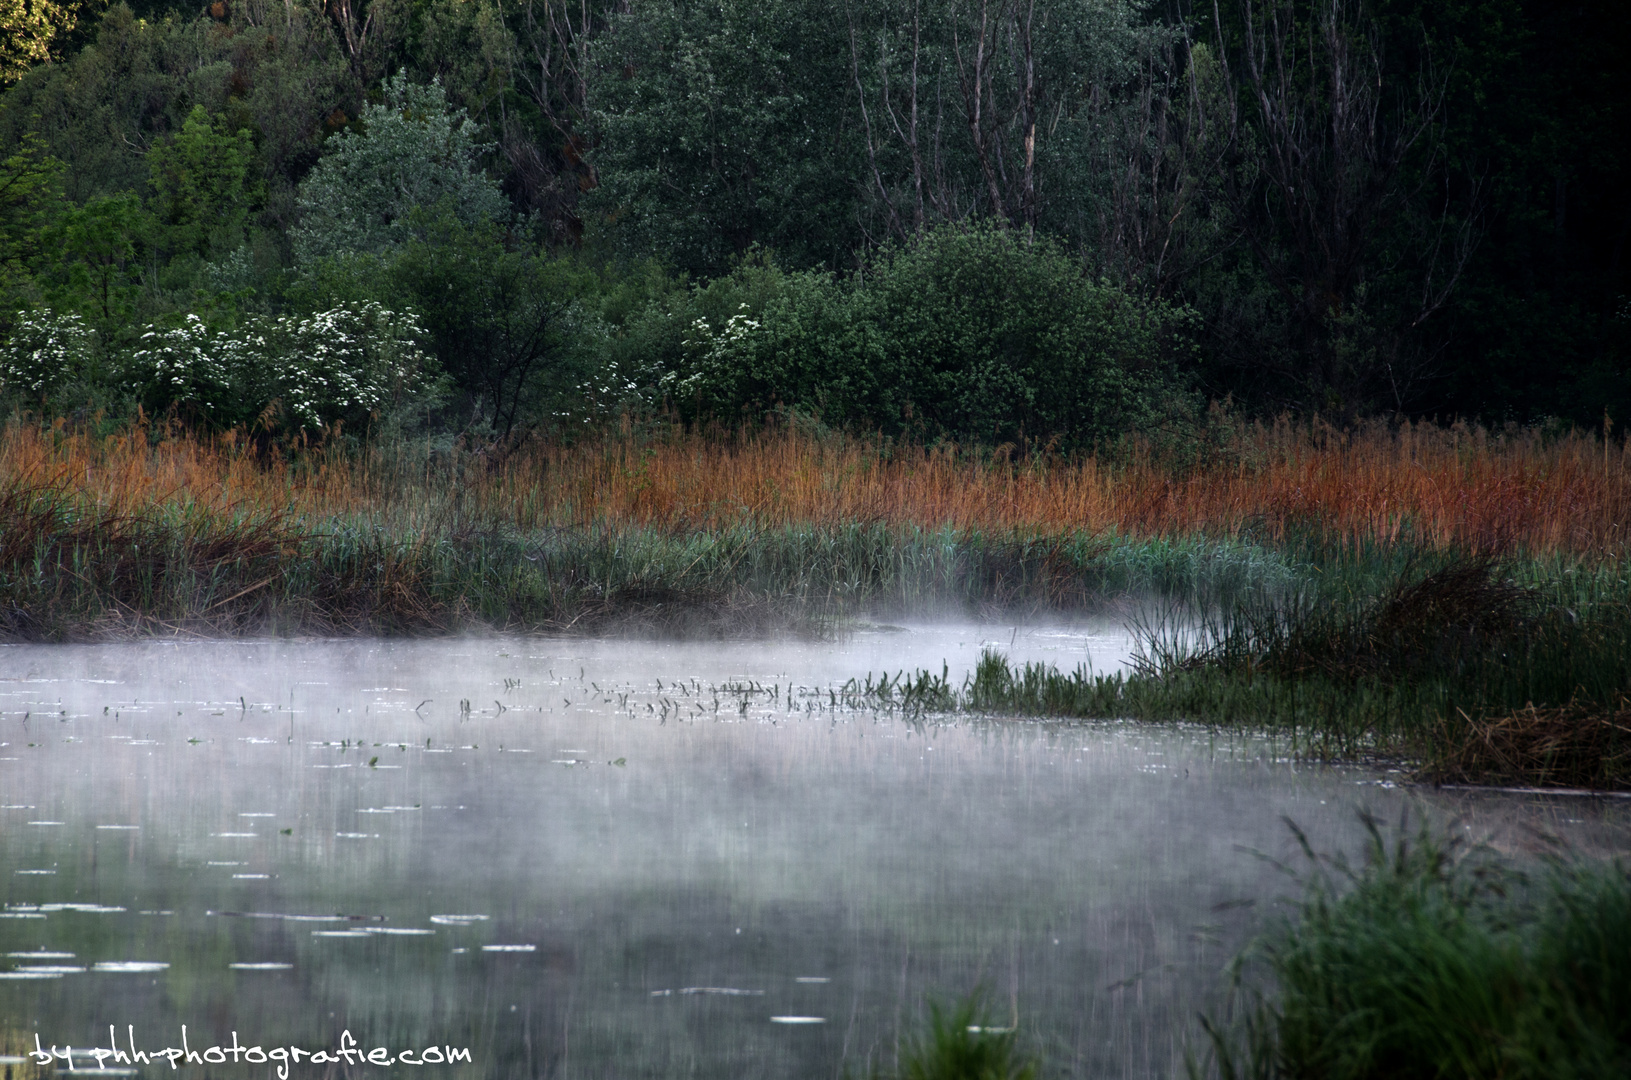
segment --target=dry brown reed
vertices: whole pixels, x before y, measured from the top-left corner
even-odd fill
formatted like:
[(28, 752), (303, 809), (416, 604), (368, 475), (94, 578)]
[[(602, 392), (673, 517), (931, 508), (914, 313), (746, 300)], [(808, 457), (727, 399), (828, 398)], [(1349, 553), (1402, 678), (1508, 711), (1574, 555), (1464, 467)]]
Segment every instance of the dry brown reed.
[(231, 435), (208, 441), (181, 435), (156, 439), (144, 428), (108, 438), (14, 423), (0, 433), (0, 477), (70, 490), (117, 514), (132, 515), (158, 502), (186, 502), (204, 510), (276, 509), (309, 518), (339, 514), (392, 515), (411, 522), (435, 511), (471, 524), (529, 529), (602, 525), (681, 531), (735, 526), (834, 525), (858, 522), (1044, 535), (1080, 530), (1147, 536), (1251, 533), (1268, 542), (1310, 526), (1343, 536), (1391, 541), (1408, 531), (1417, 542), (1481, 552), (1516, 551), (1619, 558), (1625, 547), (1622, 523), (1631, 520), (1631, 461), (1627, 445), (1576, 432), (1549, 439), (1532, 430), (1414, 424), (1341, 432), (1322, 425), (1284, 421), (1263, 425), (1231, 425), (1199, 463), (1180, 466), (1136, 446), (1112, 457), (1017, 457), (1005, 448), (983, 453), (774, 429), (723, 438), (681, 434), (644, 438), (616, 434), (570, 445), (535, 443), (503, 456), (485, 452), (346, 454), (322, 450), (268, 458)]
[(1631, 701), (1623, 698), (1613, 704), (1579, 701), (1547, 709), (1530, 706), (1496, 718), (1476, 719), (1460, 714), (1461, 724), (1445, 723), (1440, 736), (1441, 749), (1425, 773), (1440, 782), (1521, 784), (1526, 786), (1605, 790), (1622, 789), (1631, 783)]

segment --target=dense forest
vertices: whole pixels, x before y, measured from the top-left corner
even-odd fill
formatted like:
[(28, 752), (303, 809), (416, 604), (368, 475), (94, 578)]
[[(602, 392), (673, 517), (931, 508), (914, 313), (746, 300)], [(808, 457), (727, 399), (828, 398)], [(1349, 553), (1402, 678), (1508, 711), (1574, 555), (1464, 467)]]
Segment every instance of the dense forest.
[(1631, 139), (1631, 7), (1608, 0), (1221, 0), (1209, 5), (1129, 0), (620, 0), (601, 6), (557, 0), (218, 0), (208, 5), (10, 0), (0, 12), (0, 381), (12, 407), (44, 416), (171, 417), (190, 425), (283, 432), (417, 430), (500, 440), (642, 414), (731, 424), (777, 414), (912, 437), (1082, 446), (1129, 431), (1184, 430), (1218, 400), (1250, 413), (1317, 413), (1340, 424), (1379, 414), (1592, 426), (1631, 415), (1631, 307), (1626, 280)]

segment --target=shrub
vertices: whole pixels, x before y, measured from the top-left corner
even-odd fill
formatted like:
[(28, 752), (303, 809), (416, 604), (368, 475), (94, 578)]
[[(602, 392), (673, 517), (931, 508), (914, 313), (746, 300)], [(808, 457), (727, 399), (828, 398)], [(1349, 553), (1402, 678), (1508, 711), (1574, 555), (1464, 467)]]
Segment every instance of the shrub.
[(373, 301), (342, 304), (329, 310), (305, 316), (251, 317), (235, 330), (212, 331), (196, 314), (188, 314), (178, 327), (149, 326), (123, 364), (126, 377), (142, 404), (155, 413), (176, 412), (209, 426), (224, 427), (251, 421), (271, 411), (282, 415), (284, 427), (316, 431), (338, 422), (355, 425), (405, 402), (431, 385), (434, 365), (417, 344), (424, 334), (412, 313), (392, 311)]
[[(425, 336), (412, 312), (394, 312), (373, 301), (346, 304), (308, 316), (251, 321), (246, 332), (233, 340), (236, 363), (246, 382), (254, 379), (257, 369), (263, 373), (257, 396), (263, 404), (279, 401), (292, 427), (315, 430), (338, 421), (355, 425), (404, 402), (427, 387), (433, 365), (417, 343)], [(254, 362), (261, 359), (267, 361), (262, 368)]]
[(18, 312), (16, 325), (0, 352), (0, 388), (9, 393), (25, 395), (43, 403), (57, 390), (85, 374), (93, 359), (94, 334), (79, 315), (46, 310)]
[(1084, 445), (1195, 416), (1196, 399), (1184, 389), (1176, 361), (1187, 348), (1192, 313), (1084, 278), (1078, 264), (1051, 241), (988, 225), (934, 229), (908, 246), (883, 250), (849, 279), (811, 272), (786, 274), (761, 262), (732, 272), (742, 298), (724, 317), (696, 318), (686, 336), (686, 357), (665, 383), (680, 408), (717, 416), (756, 415), (787, 405), (818, 413), (829, 422), (991, 443), (1031, 441)]
[(238, 420), (242, 406), (242, 386), (227, 357), (231, 354), (230, 339), (213, 331), (196, 314), (188, 313), (179, 326), (149, 325), (123, 364), (127, 379), (142, 405), (155, 412), (178, 411), (190, 413), (197, 419), (229, 424)]

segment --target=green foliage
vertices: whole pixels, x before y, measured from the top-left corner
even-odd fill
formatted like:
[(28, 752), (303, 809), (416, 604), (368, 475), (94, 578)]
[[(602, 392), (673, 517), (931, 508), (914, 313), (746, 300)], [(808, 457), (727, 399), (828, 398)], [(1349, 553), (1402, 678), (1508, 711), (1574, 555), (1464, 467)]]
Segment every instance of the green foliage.
[(0, 291), (12, 293), (27, 280), (29, 266), (41, 253), (47, 232), (53, 220), (61, 211), (61, 163), (50, 156), (38, 136), (28, 132), (13, 152), (0, 161)]
[(931, 1002), (928, 1033), (910, 1042), (902, 1055), (902, 1063), (898, 1075), (901, 1080), (1036, 1080), (1039, 1071), (1036, 1063), (1023, 1058), (1017, 1049), (1015, 1029), (994, 1027), (983, 1017), (979, 996), (975, 993), (949, 1010), (937, 1002)]
[(596, 155), (600, 185), (592, 194), (593, 205), (615, 216), (629, 246), (691, 272), (718, 274), (757, 243), (775, 248), (797, 265), (845, 262), (854, 241), (851, 178), (860, 165), (852, 132), (844, 132), (849, 64), (840, 8), (817, 0), (775, 0), (751, 4), (706, 0), (702, 3), (638, 0), (614, 17), (606, 35), (594, 43), (591, 93), (600, 145)]
[(825, 421), (992, 443), (1056, 440), (1075, 447), (1191, 418), (1195, 406), (1179, 377), (1191, 316), (1181, 308), (1136, 298), (1106, 283), (1093, 283), (1054, 243), (1013, 230), (977, 225), (940, 228), (901, 248), (886, 249), (848, 280), (810, 272), (786, 274), (765, 263), (745, 264), (732, 275), (738, 307), (722, 319), (698, 317), (687, 336), (685, 365), (665, 378), (665, 388), (681, 406), (728, 418), (789, 405), (819, 414)]
[(298, 202), (303, 218), (291, 236), (299, 259), (307, 261), (340, 251), (380, 252), (414, 238), (415, 212), (443, 206), (468, 227), (483, 222), (503, 222), (508, 216), (508, 204), (475, 159), (489, 147), (477, 142), (478, 128), (461, 110), (450, 107), (440, 83), (414, 84), (403, 71), (383, 85), (384, 103), (365, 105), (360, 118), (361, 134), (345, 128), (325, 143), (323, 156), (300, 186)]
[(230, 133), (215, 126), (202, 104), (192, 109), (178, 134), (153, 146), (147, 153), (152, 198), (147, 206), (158, 231), (155, 246), (168, 257), (193, 256), (209, 260), (235, 250), (242, 242), (244, 226), (261, 193), (256, 176), (258, 163), (250, 132), (244, 128)]
[(471, 225), (447, 215), (431, 220), (422, 215), (413, 219), (423, 235), (404, 244), (387, 262), (392, 287), (412, 305), (430, 339), (443, 370), (466, 399), (468, 423), (504, 436), (529, 423), (560, 420), (586, 376), (581, 340), (588, 337), (578, 299), (595, 288), (595, 279), (570, 260), (507, 242), (504, 234), (487, 222)]
[(43, 292), (61, 307), (78, 309), (99, 321), (109, 331), (135, 313), (140, 293), (140, 257), (151, 231), (147, 216), (139, 198), (131, 192), (92, 198), (81, 205), (66, 208), (50, 234), (51, 254), (40, 261), (39, 282)]
[[(1544, 5), (1533, 1), (1252, 0), (1258, 45), (1280, 25), (1299, 40), (1272, 108), (1248, 92), (1246, 10), (1234, 2), (1185, 28), (1168, 9), (1127, 0), (1015, 3), (645, 0), (594, 10), (558, 0), (382, 0), (366, 6), (232, 4), (211, 14), (141, 0), (141, 17), (123, 2), (48, 43), (37, 3), (17, 17), (30, 52), (0, 102), (0, 307), (80, 312), (115, 352), (142, 326), (316, 311), (373, 300), (394, 311), (422, 303), (421, 284), (460, 278), (418, 249), (400, 279), (384, 265), (443, 218), (513, 227), (499, 243), (532, 276), (537, 245), (583, 253), (548, 286), (498, 287), (464, 328), (500, 346), (494, 365), (479, 364), (443, 303), (432, 334), (464, 400), (441, 421), (509, 431), (654, 405), (663, 395), (687, 418), (733, 422), (781, 410), (918, 437), (1089, 446), (1136, 428), (1185, 428), (1192, 387), (1253, 409), (1314, 408), (1350, 418), (1379, 408), (1594, 423), (1631, 408), (1622, 217), (1631, 80), (1620, 63), (1631, 29), (1623, 4)], [(1330, 97), (1337, 54), (1347, 55), (1353, 117), (1376, 105), (1376, 122), (1334, 126)], [(550, 344), (517, 346), (529, 321)]]
[(974, 8), (946, 1), (845, 6), (802, 0), (749, 4), (639, 0), (622, 8), (592, 45), (589, 82), (600, 184), (586, 202), (610, 216), (624, 243), (698, 275), (720, 275), (756, 245), (773, 250), (792, 268), (850, 268), (882, 238), (905, 240), (925, 227), (982, 216), (1050, 230), (1072, 240), (1097, 239), (1117, 197), (1111, 190), (1138, 125), (1124, 106), (1138, 106), (1142, 64), (1176, 35), (1148, 23), (1136, 5), (1115, 0), (1049, 0), (1026, 9), (1008, 4)]
[(1631, 876), (1623, 866), (1560, 862), (1537, 879), (1421, 827), (1412, 837), (1403, 826), (1390, 844), (1376, 821), (1366, 816), (1370, 839), (1362, 866), (1318, 858), (1298, 832), (1311, 867), (1295, 917), (1268, 931), (1248, 959), (1262, 963), (1275, 980), (1277, 996), (1250, 995), (1233, 1023), (1208, 1019), (1213, 1065), (1220, 1078), (1322, 1077), (1337, 1080), (1381, 1078), (1550, 1078), (1622, 1075), (1631, 1067), (1631, 1027), (1626, 1020), (1631, 964), (1625, 928), (1631, 913)]
[(95, 25), (93, 40), (60, 62), (36, 67), (5, 93), (6, 108), (0, 115), (0, 146), (15, 147), (25, 132), (36, 132), (50, 153), (64, 164), (67, 197), (78, 203), (95, 196), (148, 191), (149, 164), (144, 151), (179, 134), (196, 106), (202, 106), (225, 134), (249, 129), (255, 142), (256, 173), (249, 186), (265, 182), (266, 200), (259, 224), (282, 230), (292, 218), (294, 186), (315, 160), (323, 134), (357, 107), (357, 93), (331, 24), (319, 4), (296, 0), (262, 22), (252, 5), (233, 4), (227, 23), (193, 11), (137, 18), (125, 3), (113, 3)]

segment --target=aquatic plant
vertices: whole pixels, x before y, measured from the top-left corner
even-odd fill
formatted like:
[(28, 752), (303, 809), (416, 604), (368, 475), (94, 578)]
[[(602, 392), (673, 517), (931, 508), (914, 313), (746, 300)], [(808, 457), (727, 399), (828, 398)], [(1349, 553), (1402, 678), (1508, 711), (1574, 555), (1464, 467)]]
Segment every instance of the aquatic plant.
[(1527, 1078), (1625, 1075), (1631, 1066), (1631, 873), (1627, 867), (1558, 858), (1532, 872), (1467, 846), (1456, 836), (1402, 823), (1392, 831), (1365, 814), (1368, 842), (1361, 865), (1316, 855), (1306, 837), (1292, 826), (1306, 859), (1301, 898), (1292, 916), (1275, 924), (1236, 962), (1234, 999), (1226, 1013), (1202, 1018), (1209, 1042), (1207, 1059), (1191, 1063), (1191, 1076), (1357, 1080), (1418, 1077)]
[[(1183, 620), (1145, 625), (1143, 645), (1130, 670), (1099, 674), (1085, 665), (1068, 674), (1041, 664), (1011, 665), (1001, 653), (987, 650), (960, 688), (928, 671), (850, 685), (856, 695), (907, 711), (965, 711), (1031, 717), (1179, 720), (1282, 733), (1298, 752), (1326, 758), (1381, 754), (1412, 759), (1423, 778), (1446, 782), (1594, 788), (1631, 787), (1631, 591), (1620, 578), (1563, 578), (1521, 585), (1486, 559), (1439, 552), (1407, 558), (1397, 576), (1377, 586), (1375, 570), (1315, 562), (1326, 580), (1279, 600), (1252, 592), (1189, 609)], [(1370, 596), (1355, 591), (1355, 583), (1369, 580)]]

